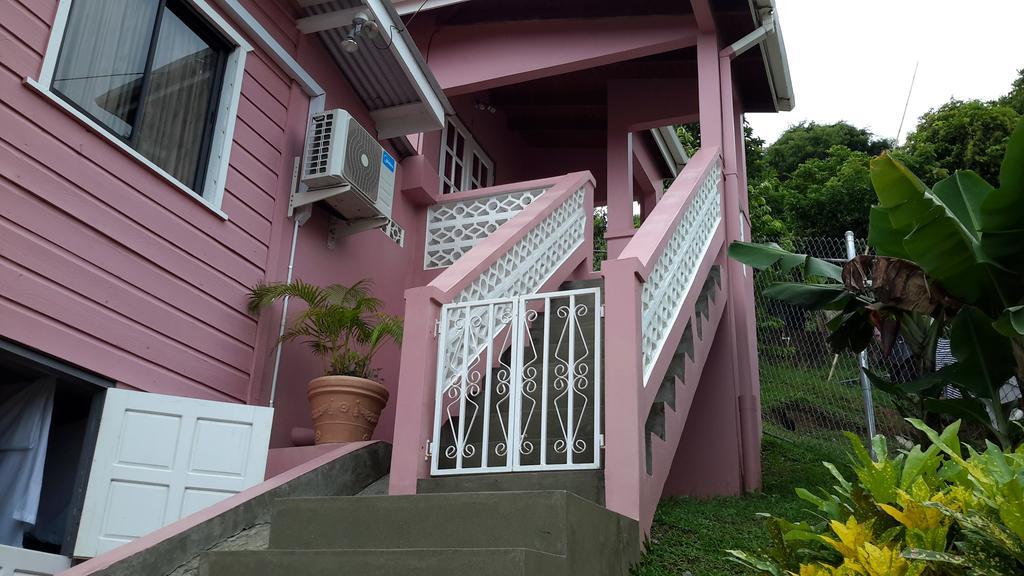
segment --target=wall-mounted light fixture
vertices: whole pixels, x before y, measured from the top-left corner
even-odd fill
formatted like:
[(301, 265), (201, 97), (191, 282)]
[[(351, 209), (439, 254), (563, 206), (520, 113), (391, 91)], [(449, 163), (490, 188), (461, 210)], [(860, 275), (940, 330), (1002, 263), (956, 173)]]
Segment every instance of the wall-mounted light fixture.
[(342, 50), (347, 53), (353, 53), (358, 51), (360, 45), (358, 40), (362, 37), (375, 37), (380, 31), (379, 25), (365, 12), (359, 12), (353, 17), (352, 26), (347, 34), (341, 44)]

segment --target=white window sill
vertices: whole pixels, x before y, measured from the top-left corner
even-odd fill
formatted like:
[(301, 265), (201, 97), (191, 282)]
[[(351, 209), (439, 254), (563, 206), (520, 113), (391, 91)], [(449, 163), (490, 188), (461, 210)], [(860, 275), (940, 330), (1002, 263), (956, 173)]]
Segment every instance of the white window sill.
[(229, 216), (208, 200), (187, 187), (177, 179), (129, 146), (122, 141), (110, 135), (108, 131), (91, 119), (79, 111), (34, 79), (26, 78), (24, 83), (31, 88), (49, 100), (93, 132), (105, 139), (140, 163), (154, 173), (223, 220), (227, 221)]

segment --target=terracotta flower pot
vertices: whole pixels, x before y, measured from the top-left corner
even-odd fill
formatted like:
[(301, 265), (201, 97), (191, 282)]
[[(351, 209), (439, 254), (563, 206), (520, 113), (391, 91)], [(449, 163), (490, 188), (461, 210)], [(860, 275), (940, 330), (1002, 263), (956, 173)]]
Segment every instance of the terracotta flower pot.
[(308, 385), (308, 396), (314, 424), (316, 444), (361, 441), (370, 439), (389, 396), (387, 389), (379, 384), (367, 379), (350, 376), (324, 376), (312, 380)]

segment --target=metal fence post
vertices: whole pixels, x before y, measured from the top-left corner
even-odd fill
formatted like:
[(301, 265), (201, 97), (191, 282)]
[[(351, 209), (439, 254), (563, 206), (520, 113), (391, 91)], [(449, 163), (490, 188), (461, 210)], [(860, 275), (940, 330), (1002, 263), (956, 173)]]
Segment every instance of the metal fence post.
[[(873, 404), (872, 386), (865, 371), (867, 368), (867, 350), (865, 349), (858, 354), (858, 362), (860, 370), (860, 380), (862, 388), (864, 407), (869, 439), (873, 439), (876, 434), (874, 405)], [(851, 260), (857, 255), (856, 251), (854, 233), (848, 230), (845, 234), (847, 253), (847, 258)]]

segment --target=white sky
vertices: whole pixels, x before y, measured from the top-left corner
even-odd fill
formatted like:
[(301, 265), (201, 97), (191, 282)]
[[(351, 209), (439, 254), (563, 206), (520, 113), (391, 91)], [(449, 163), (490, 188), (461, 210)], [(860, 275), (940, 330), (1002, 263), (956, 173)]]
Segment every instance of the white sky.
[(796, 108), (790, 113), (747, 115), (756, 135), (771, 143), (790, 125), (804, 120), (828, 123), (844, 120), (882, 137), (896, 137), (916, 61), (920, 64), (901, 139), (915, 126), (920, 115), (952, 98), (992, 100), (1008, 91), (1018, 69), (1024, 68), (1024, 0), (776, 0), (796, 96)]

